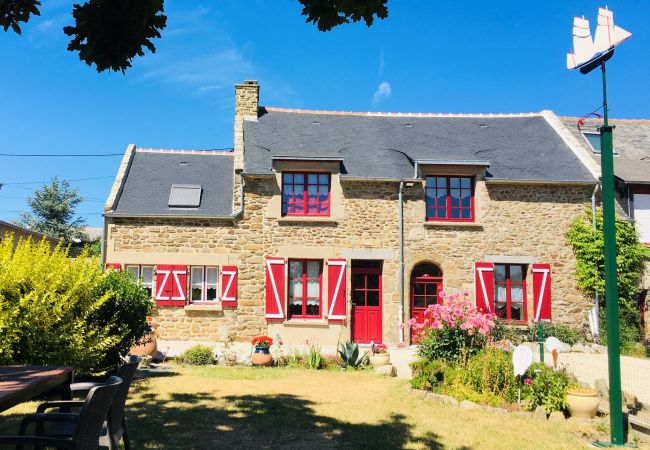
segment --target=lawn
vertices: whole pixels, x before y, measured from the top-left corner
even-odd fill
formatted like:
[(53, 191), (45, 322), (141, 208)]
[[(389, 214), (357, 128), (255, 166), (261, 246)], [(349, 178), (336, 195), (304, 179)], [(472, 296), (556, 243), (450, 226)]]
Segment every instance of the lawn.
[[(368, 372), (314, 371), (284, 368), (184, 368), (172, 366), (169, 371), (133, 382), (127, 417), (134, 449), (296, 448), (318, 449), (323, 448), (524, 448), (529, 449), (568, 448), (585, 448), (585, 442), (598, 436), (592, 425), (570, 422), (547, 422), (534, 419), (528, 415), (487, 413), (436, 404), (409, 392), (407, 381), (380, 377)], [(37, 403), (32, 402), (18, 406), (0, 415), (0, 433), (7, 434), (16, 430), (22, 414), (33, 411)]]

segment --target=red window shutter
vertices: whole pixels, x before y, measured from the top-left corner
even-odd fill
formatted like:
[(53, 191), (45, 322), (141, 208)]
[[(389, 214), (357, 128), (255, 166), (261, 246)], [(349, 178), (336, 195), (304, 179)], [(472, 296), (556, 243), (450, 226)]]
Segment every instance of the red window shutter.
[(328, 321), (344, 321), (346, 318), (346, 259), (330, 259), (327, 261), (328, 267)]
[(475, 262), (475, 292), (476, 306), (479, 311), (490, 313), (494, 313), (494, 267), (493, 263), (479, 262)]
[(187, 266), (173, 265), (158, 265), (156, 268), (156, 292), (155, 301), (158, 306), (185, 306), (187, 299)]
[(110, 270), (121, 271), (122, 269), (122, 264), (120, 263), (106, 263), (105, 266), (105, 270)]
[(238, 268), (235, 266), (223, 266), (221, 272), (221, 298), (222, 306), (227, 307), (237, 307), (237, 288)]
[(265, 262), (266, 266), (266, 309), (265, 316), (268, 321), (282, 321), (284, 317), (285, 277), (285, 262), (284, 258), (268, 257)]
[(533, 286), (534, 314), (534, 321), (537, 322), (542, 321), (551, 321), (551, 281), (550, 264), (532, 264)]

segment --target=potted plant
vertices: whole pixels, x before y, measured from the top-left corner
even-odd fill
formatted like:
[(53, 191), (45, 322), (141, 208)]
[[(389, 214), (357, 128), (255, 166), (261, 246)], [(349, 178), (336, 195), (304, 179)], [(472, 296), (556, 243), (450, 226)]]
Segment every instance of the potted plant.
[(273, 340), (270, 336), (262, 335), (256, 337), (251, 340), (252, 344), (255, 348), (253, 353), (251, 357), (251, 361), (253, 365), (258, 366), (270, 366), (273, 361), (272, 355), (270, 354), (269, 347), (273, 344)]
[(567, 402), (570, 415), (575, 418), (593, 418), (597, 412), (600, 401), (599, 392), (595, 389), (576, 386), (568, 388), (567, 393)]
[(147, 316), (146, 320), (147, 324), (144, 335), (134, 343), (129, 352), (129, 354), (137, 356), (146, 356), (155, 357), (157, 354), (157, 350), (156, 329), (159, 325), (153, 323), (153, 316)]
[(374, 344), (374, 342), (371, 346), (371, 353), (369, 356), (369, 362), (373, 367), (377, 367), (390, 364), (390, 355), (388, 352), (387, 346), (384, 344)]

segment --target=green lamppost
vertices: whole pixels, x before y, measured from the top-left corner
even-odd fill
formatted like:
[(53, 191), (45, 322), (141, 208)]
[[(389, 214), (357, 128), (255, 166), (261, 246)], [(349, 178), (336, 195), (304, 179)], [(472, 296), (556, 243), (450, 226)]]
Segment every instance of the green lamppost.
[(592, 41), (588, 20), (581, 18), (574, 18), (573, 38), (574, 44), (574, 53), (567, 54), (567, 65), (569, 69), (577, 68), (585, 75), (600, 66), (602, 74), (603, 98), (603, 126), (599, 129), (601, 136), (601, 173), (603, 212), (603, 225), (605, 268), (605, 288), (607, 323), (611, 442), (595, 442), (596, 447), (625, 446), (623, 423), (620, 360), (620, 342), (616, 247), (613, 147), (612, 131), (614, 127), (609, 125), (606, 80), (606, 62), (613, 56), (615, 46), (631, 36), (630, 33), (614, 25), (613, 14), (611, 10), (599, 8), (598, 23), (594, 40)]

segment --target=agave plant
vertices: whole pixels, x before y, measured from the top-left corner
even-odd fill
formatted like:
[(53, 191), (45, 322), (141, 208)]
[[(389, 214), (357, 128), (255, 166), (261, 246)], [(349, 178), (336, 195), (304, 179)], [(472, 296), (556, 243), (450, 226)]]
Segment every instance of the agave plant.
[(363, 357), (359, 358), (359, 349), (358, 344), (351, 342), (347, 342), (344, 344), (340, 344), (338, 351), (339, 356), (341, 357), (342, 363), (340, 363), (342, 368), (351, 368), (355, 369), (359, 367), (363, 362), (365, 358), (365, 354)]

